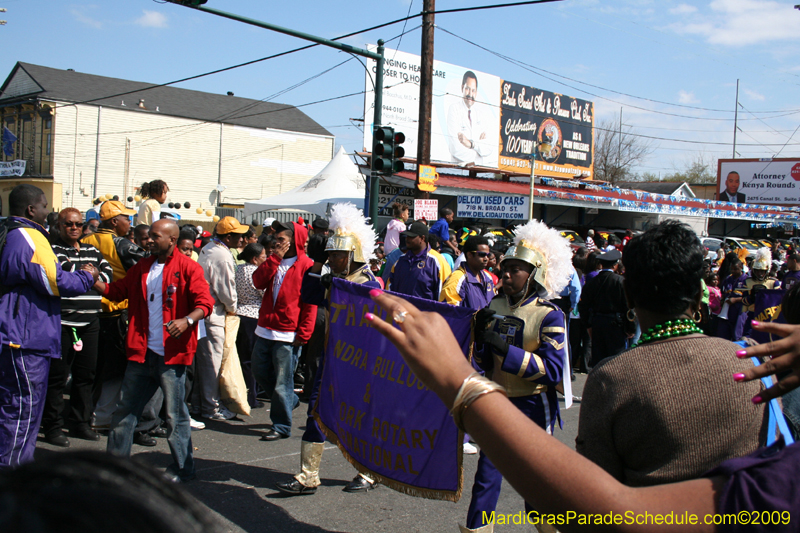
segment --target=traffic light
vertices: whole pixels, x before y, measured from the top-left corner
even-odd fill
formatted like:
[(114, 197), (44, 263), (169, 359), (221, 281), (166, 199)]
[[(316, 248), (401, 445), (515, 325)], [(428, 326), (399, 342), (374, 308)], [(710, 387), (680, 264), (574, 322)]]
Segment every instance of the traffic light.
[(393, 128), (388, 127), (374, 126), (373, 133), (372, 170), (383, 175), (389, 175), (404, 170), (404, 164), (400, 160), (405, 154), (404, 148), (400, 146), (405, 140), (405, 135), (399, 132), (395, 132)]
[(404, 164), (401, 160), (405, 154), (405, 149), (400, 145), (405, 142), (405, 135), (401, 132), (395, 132), (393, 139), (392, 173), (397, 173), (404, 170)]

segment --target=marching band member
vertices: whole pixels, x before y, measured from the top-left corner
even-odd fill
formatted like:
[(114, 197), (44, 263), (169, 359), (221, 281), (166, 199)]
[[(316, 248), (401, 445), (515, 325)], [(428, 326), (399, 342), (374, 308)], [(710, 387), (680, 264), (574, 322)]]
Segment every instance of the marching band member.
[[(559, 307), (545, 300), (557, 296), (569, 281), (572, 272), (571, 251), (568, 242), (556, 231), (535, 219), (515, 230), (514, 245), (508, 249), (502, 261), (502, 294), (494, 298), (488, 307), (477, 313), (475, 330), (476, 360), (491, 379), (505, 388), (511, 402), (533, 421), (551, 433), (556, 421), (560, 420), (556, 386), (563, 383), (568, 408), (571, 404), (571, 388), (568, 353), (565, 316)], [(500, 493), (502, 476), (486, 455), (481, 452), (472, 493), (466, 527), (461, 527), (462, 533), (471, 532), (490, 533), (494, 525), (484, 521), (495, 509)], [(532, 510), (526, 503), (526, 511)]]
[[(338, 277), (357, 284), (380, 288), (380, 284), (370, 269), (369, 261), (374, 258), (376, 236), (359, 209), (349, 203), (342, 203), (332, 206), (329, 229), (332, 233), (323, 250), (309, 250), (308, 254), (315, 262), (304, 277), (301, 292), (302, 301), (312, 305), (325, 306), (327, 316), (329, 293), (332, 277)], [(313, 495), (320, 484), (319, 471), (326, 439), (313, 416), (314, 407), (318, 399), (323, 402), (325, 397), (319, 394), (325, 358), (320, 361), (309, 403), (306, 429), (301, 442), (301, 471), (290, 481), (276, 483), (277, 488), (283, 492), (294, 495)], [(376, 482), (364, 474), (358, 474), (343, 490), (347, 492), (364, 492), (375, 488)]]

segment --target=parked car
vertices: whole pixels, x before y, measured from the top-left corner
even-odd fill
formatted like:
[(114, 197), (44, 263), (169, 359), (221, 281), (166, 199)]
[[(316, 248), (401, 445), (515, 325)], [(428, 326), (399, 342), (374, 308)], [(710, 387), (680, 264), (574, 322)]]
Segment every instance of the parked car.
[(711, 252), (717, 252), (724, 242), (721, 239), (709, 237), (704, 237), (706, 238), (701, 238), (701, 242), (703, 246)]
[(749, 256), (754, 257), (758, 249), (764, 246), (761, 242), (754, 239), (733, 237), (726, 237), (725, 242), (730, 247), (731, 251), (737, 252), (741, 249), (747, 250)]
[(492, 239), (494, 242), (493, 248), (504, 251), (513, 244), (514, 235), (509, 229), (499, 226), (490, 226), (482, 229), (481, 235)]
[(556, 228), (564, 238), (568, 240), (573, 251), (573, 252), (579, 248), (585, 246), (585, 242), (583, 238), (576, 232), (571, 230), (565, 229), (560, 229)]

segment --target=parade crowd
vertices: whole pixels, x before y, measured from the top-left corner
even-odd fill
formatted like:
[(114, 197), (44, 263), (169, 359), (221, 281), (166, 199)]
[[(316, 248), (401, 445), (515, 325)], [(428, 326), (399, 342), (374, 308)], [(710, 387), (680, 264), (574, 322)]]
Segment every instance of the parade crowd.
[[(622, 512), (628, 509), (723, 511), (797, 510), (798, 453), (788, 442), (800, 432), (800, 400), (789, 390), (800, 384), (800, 332), (800, 252), (762, 247), (753, 257), (725, 248), (709, 253), (689, 227), (672, 220), (610, 242), (590, 229), (582, 246), (571, 246), (561, 233), (534, 219), (515, 228), (513, 243), (500, 243), (492, 233), (456, 226), (452, 209), (442, 207), (437, 221), (410, 220), (407, 205), (393, 204), (393, 218), (380, 235), (352, 204), (335, 204), (326, 219), (284, 221), (268, 218), (256, 228), (228, 216), (216, 221), (212, 231), (180, 222), (160, 211), (170, 187), (158, 179), (141, 187), (142, 202), (137, 211), (116, 200), (106, 200), (85, 214), (71, 207), (52, 214), (41, 189), (19, 184), (9, 195), (10, 216), (0, 232), (0, 466), (4, 472), (31, 467), (38, 433), (48, 444), (68, 448), (71, 439), (106, 440), (112, 456), (130, 458), (132, 446), (155, 446), (158, 438), (167, 440), (173, 461), (162, 476), (177, 485), (196, 478), (191, 432), (206, 429), (203, 420), (224, 422), (236, 419), (220, 380), (225, 350), (236, 318), (235, 339), (248, 410), (269, 406), (271, 428), (259, 437), (264, 443), (289, 438), (300, 399), (309, 402), (299, 470), (275, 487), (289, 495), (312, 495), (318, 490), (325, 435), (311, 413), (320, 393), (331, 283), (334, 277), (369, 287), (372, 298), (390, 312), (388, 323), (370, 315), (375, 327), (396, 345), (414, 371), (446, 404), (464, 435), (463, 454), (480, 454), (463, 531), (490, 532), (504, 476), (525, 499), (526, 512)], [(474, 309), (474, 352), (467, 362), (440, 315), (420, 312), (403, 295)], [(776, 372), (786, 380), (783, 410), (789, 429), (777, 441), (768, 406), (779, 388), (767, 389), (758, 378)], [(560, 403), (581, 406), (576, 453), (548, 437), (562, 425)], [(778, 290), (786, 325), (762, 325), (757, 316), (760, 294)], [(348, 492), (369, 492), (379, 483), (361, 471), (343, 489)], [(767, 330), (786, 339), (767, 348), (747, 339)], [(588, 373), (582, 397), (571, 395), (576, 373)], [(749, 355), (776, 355), (767, 373)], [(574, 530), (574, 524), (536, 524), (539, 531)], [(760, 527), (771, 531), (798, 530), (787, 523)]]

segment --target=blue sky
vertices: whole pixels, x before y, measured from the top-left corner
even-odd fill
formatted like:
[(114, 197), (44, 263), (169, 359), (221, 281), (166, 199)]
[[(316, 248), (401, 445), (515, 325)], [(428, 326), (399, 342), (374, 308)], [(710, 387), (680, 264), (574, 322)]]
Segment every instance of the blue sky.
[[(652, 137), (653, 154), (635, 171), (665, 175), (701, 158), (708, 162), (731, 157), (736, 80), (740, 78), (738, 152), (741, 157), (800, 157), (800, 13), (791, 3), (766, 0), (661, 1), (639, 0), (569, 0), (553, 3), (436, 16), (436, 26), (497, 53), (530, 65), (524, 68), (439, 30), (435, 37), (435, 59), (486, 72), (511, 81), (594, 101), (596, 122), (622, 117), (635, 134)], [(256, 59), (304, 45), (303, 41), (174, 5), (148, 0), (73, 2), (62, 0), (0, 0), (8, 25), (0, 26), (3, 48), (0, 70), (5, 77), (18, 61), (125, 79), (161, 83)], [(317, 48), (184, 83), (181, 87), (298, 105), (364, 91), (363, 65), (353, 59), (288, 92), (273, 96), (350, 58), (337, 50)], [(211, 0), (205, 5), (331, 38), (422, 11), (422, 0), (345, 1), (299, 0), (290, 3), (261, 0)], [(349, 120), (363, 117), (363, 96), (358, 95), (301, 108), (337, 136), (337, 143), (351, 152), (362, 148), (362, 132)], [(386, 45), (411, 53), (420, 53), (419, 18), (406, 23), (406, 35)], [(402, 23), (345, 40), (360, 48), (381, 38), (389, 40), (403, 33)], [(495, 2), (437, 0), (437, 10), (482, 5)]]

